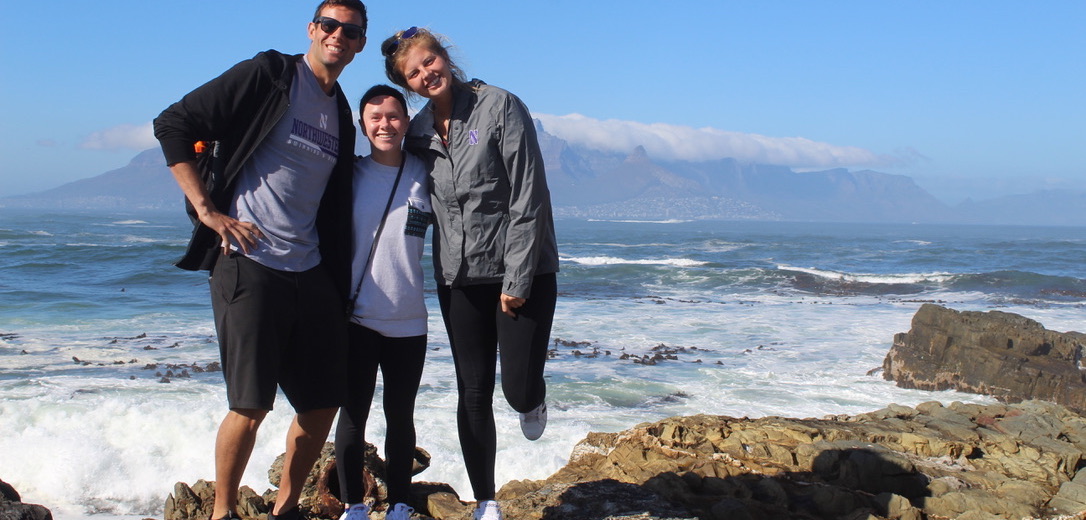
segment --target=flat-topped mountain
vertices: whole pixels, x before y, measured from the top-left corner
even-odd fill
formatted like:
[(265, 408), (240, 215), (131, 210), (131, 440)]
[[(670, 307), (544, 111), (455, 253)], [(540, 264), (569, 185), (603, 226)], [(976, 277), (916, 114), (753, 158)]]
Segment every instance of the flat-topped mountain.
[[(662, 160), (650, 156), (641, 145), (624, 154), (594, 150), (577, 146), (546, 132), (537, 122), (556, 217), (647, 219), (779, 220), (792, 221), (974, 223), (1082, 225), (1086, 220), (1086, 193), (1046, 192), (982, 201), (968, 201), (956, 207), (948, 206), (917, 185), (910, 177), (867, 170), (852, 171), (842, 168), (799, 173), (787, 167), (743, 162), (732, 159), (701, 161)], [(182, 208), (182, 196), (158, 148), (139, 153), (124, 167), (37, 193), (0, 199), (0, 206), (87, 209), (155, 209)]]

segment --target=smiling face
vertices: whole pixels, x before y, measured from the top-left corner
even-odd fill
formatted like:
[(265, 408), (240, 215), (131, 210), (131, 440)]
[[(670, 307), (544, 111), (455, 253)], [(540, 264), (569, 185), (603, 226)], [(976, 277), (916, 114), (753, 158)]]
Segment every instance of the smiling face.
[[(308, 35), (311, 41), (311, 45), (307, 56), (310, 64), (318, 78), (329, 83), (334, 83), (345, 66), (351, 62), (357, 53), (362, 51), (367, 40), (364, 35), (357, 39), (348, 38), (343, 27), (338, 27), (331, 33), (325, 32), (319, 23), (310, 23), (308, 27)], [(363, 22), (361, 12), (341, 6), (327, 6), (321, 11), (320, 16), (334, 19), (342, 23), (354, 24), (360, 26)]]
[(398, 166), (401, 153), (401, 146), (409, 125), (409, 118), (404, 111), (404, 107), (396, 98), (386, 95), (374, 97), (363, 105), (362, 113), (359, 121), (363, 131), (369, 141), (373, 158), (379, 163), (391, 166)]
[(407, 88), (416, 94), (427, 99), (446, 98), (452, 95), (453, 74), (446, 59), (425, 45), (416, 45), (404, 51), (404, 55), (400, 62), (400, 71), (407, 84)]

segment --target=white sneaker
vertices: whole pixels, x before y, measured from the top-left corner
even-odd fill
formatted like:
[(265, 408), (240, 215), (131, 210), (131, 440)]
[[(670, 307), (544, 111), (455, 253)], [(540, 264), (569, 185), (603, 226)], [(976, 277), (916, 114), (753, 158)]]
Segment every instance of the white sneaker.
[(414, 512), (414, 509), (402, 503), (397, 503), (396, 505), (387, 511), (385, 519), (388, 520), (410, 520), (411, 516)]
[(526, 413), (519, 413), (522, 432), (527, 439), (533, 441), (539, 439), (542, 435), (545, 429), (547, 422), (547, 407), (545, 402), (534, 409)]
[(501, 512), (499, 503), (494, 500), (487, 500), (478, 503), (474, 513), (473, 520), (504, 520)]
[(352, 505), (347, 510), (346, 509), (340, 518), (340, 520), (369, 520), (369, 516), (370, 508), (364, 503), (359, 503)]

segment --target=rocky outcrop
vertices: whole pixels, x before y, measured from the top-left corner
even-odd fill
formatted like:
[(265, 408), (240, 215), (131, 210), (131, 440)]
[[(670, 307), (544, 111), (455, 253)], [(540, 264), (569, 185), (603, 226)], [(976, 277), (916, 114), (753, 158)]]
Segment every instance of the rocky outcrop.
[(9, 484), (0, 479), (0, 520), (52, 520), (52, 515), (50, 510), (41, 505), (22, 503), (20, 494)]
[[(575, 447), (567, 465), (545, 480), (508, 482), (497, 492), (506, 518), (522, 520), (686, 520), (851, 519), (879, 520), (1086, 519), (1086, 432), (1086, 418), (1057, 404), (1041, 401), (989, 405), (924, 403), (913, 408), (895, 405), (867, 414), (809, 419), (770, 417), (754, 419), (704, 415), (672, 418), (616, 433), (591, 433)], [(465, 502), (446, 484), (414, 483), (411, 490), (418, 519), (470, 520), (474, 504)], [(167, 506), (166, 520), (205, 520), (208, 515), (210, 484), (201, 481), (191, 488), (179, 483)], [(310, 478), (326, 480), (307, 487), (302, 504), (320, 503), (322, 489), (335, 491), (332, 451), (327, 450)], [(264, 520), (275, 495), (270, 491), (262, 497), (243, 490), (242, 518)], [(376, 512), (370, 518), (381, 519), (387, 504), (378, 490), (370, 496)], [(308, 508), (305, 517), (335, 520), (339, 515)], [(367, 469), (380, 479), (380, 466), (367, 459)]]
[(544, 481), (511, 481), (498, 494), (508, 518), (527, 519), (652, 518), (749, 519), (809, 518), (961, 519), (1086, 517), (1086, 471), (1080, 472), (1086, 450), (1086, 419), (1058, 405), (1037, 400), (1011, 405), (982, 405), (925, 403), (914, 408), (894, 405), (865, 415), (819, 419), (741, 419), (717, 416), (674, 418), (611, 434), (592, 433), (577, 446), (568, 465)]
[[(334, 520), (339, 518), (344, 508), (340, 498), (333, 443), (326, 443), (317, 462), (304, 484), (298, 506), (304, 518)], [(164, 520), (206, 520), (210, 517), (214, 502), (214, 483), (201, 479), (191, 486), (183, 482), (176, 483), (172, 492), (165, 501)], [(373, 444), (366, 443), (363, 474), (366, 492), (365, 502), (379, 506), (375, 508), (380, 511), (387, 507), (387, 487), (384, 480), (385, 466)], [(238, 513), (244, 520), (266, 520), (274, 506), (277, 493), (276, 489), (268, 489), (262, 494), (258, 494), (246, 485), (239, 489)], [(284, 455), (279, 455), (268, 472), (270, 484), (277, 488), (281, 479)], [(417, 447), (414, 465), (414, 475), (426, 469), (430, 461), (430, 454)], [(447, 487), (435, 486), (433, 490), (452, 491)], [(425, 501), (425, 495), (420, 500)]]
[(954, 389), (967, 392), (991, 395), (1005, 402), (1015, 402), (1027, 399), (1041, 399), (1056, 402), (1081, 413), (1086, 411), (1086, 378), (1080, 364), (1086, 342), (1086, 334), (1075, 332), (1061, 333), (1045, 329), (1040, 323), (1016, 314), (997, 311), (983, 312), (962, 312), (931, 304), (924, 304), (913, 317), (910, 332), (895, 334), (893, 346), (883, 362), (883, 376), (901, 387), (934, 390)]

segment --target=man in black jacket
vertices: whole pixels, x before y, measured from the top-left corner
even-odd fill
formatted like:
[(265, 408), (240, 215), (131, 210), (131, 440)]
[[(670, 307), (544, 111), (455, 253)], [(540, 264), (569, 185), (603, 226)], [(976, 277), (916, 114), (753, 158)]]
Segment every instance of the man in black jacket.
[(186, 255), (176, 264), (184, 269), (211, 269), (210, 286), (230, 410), (220, 426), (216, 440), (216, 497), (211, 519), (235, 518), (239, 485), (256, 440), (257, 429), (274, 402), (278, 386), (297, 412), (287, 434), (286, 457), (272, 518), (295, 519), (302, 486), (316, 459), (345, 393), (346, 351), (345, 293), (349, 285), (351, 177), (355, 136), (350, 106), (337, 83), (338, 76), (365, 44), (366, 8), (359, 0), (324, 0), (307, 28), (311, 44), (305, 55), (289, 56), (270, 50), (238, 64), (167, 108), (154, 123), (167, 163), (186, 197), (195, 228)]

